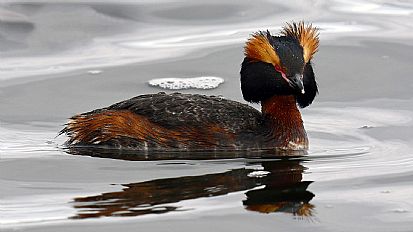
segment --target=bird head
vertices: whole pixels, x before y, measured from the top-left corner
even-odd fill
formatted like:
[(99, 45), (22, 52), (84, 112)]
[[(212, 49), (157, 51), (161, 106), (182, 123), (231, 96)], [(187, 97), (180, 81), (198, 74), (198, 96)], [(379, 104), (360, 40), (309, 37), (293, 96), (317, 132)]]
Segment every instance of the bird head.
[(318, 34), (318, 29), (310, 24), (306, 26), (303, 22), (288, 24), (282, 29), (280, 35), (274, 36), (268, 31), (260, 31), (253, 34), (246, 43), (244, 49), (245, 58), (242, 64), (241, 71), (241, 87), (245, 101), (258, 102), (263, 101), (275, 95), (295, 95), (298, 103), (302, 107), (309, 106), (318, 92), (311, 63), (312, 56), (317, 52), (319, 43)]

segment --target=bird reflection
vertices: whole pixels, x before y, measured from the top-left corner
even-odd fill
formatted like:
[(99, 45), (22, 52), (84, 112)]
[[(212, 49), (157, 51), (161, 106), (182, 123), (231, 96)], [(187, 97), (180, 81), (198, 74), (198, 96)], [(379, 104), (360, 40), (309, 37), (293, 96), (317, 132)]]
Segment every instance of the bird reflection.
[(247, 210), (255, 211), (263, 213), (280, 212), (290, 213), (296, 216), (312, 216), (314, 206), (309, 203), (315, 195), (306, 189), (313, 181), (302, 181), (302, 175), (305, 168), (298, 160), (292, 161), (286, 160), (282, 161), (262, 162), (261, 165), (270, 173), (261, 180), (260, 184), (264, 186), (263, 188), (255, 189), (246, 192), (247, 199), (242, 202), (246, 207)]
[[(232, 192), (245, 191), (246, 199), (242, 202), (246, 210), (264, 213), (281, 212), (303, 217), (309, 217), (313, 215), (314, 206), (310, 202), (315, 195), (306, 189), (313, 182), (301, 180), (305, 168), (302, 160), (275, 160), (273, 161), (256, 161), (247, 163), (245, 167), (224, 172), (195, 176), (187, 176), (172, 178), (158, 179), (136, 183), (124, 184), (122, 191), (109, 192), (94, 196), (75, 198), (73, 203), (78, 212), (72, 218), (77, 219), (120, 216), (135, 216), (151, 214), (161, 214), (176, 211), (190, 210), (179, 206), (179, 202), (186, 200), (224, 195)], [(257, 165), (261, 165), (262, 169), (256, 170)]]

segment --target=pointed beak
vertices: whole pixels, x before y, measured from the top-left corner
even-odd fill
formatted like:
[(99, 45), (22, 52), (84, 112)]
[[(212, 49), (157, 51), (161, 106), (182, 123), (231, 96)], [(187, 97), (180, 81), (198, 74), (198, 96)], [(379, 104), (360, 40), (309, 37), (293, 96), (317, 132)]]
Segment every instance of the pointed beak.
[(301, 74), (295, 74), (294, 76), (288, 77), (289, 83), (290, 86), (295, 89), (300, 91), (303, 95), (305, 92), (303, 84), (303, 75)]

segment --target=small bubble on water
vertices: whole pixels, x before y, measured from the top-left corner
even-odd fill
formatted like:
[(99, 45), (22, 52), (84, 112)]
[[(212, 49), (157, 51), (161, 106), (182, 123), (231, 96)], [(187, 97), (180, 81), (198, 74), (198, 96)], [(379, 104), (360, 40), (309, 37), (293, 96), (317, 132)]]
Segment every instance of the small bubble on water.
[(370, 129), (375, 127), (372, 126), (365, 125), (361, 127), (359, 128), (361, 129)]
[(87, 71), (88, 74), (95, 75), (102, 73), (102, 70), (91, 70)]
[(384, 191), (380, 191), (380, 193), (384, 193), (387, 194), (391, 192), (392, 191), (386, 190), (382, 190)]
[(408, 210), (400, 208), (398, 209), (391, 210), (393, 211), (391, 212), (398, 213), (407, 213), (408, 211)]
[(253, 178), (261, 178), (266, 176), (271, 172), (265, 171), (254, 171), (250, 173), (246, 176)]
[(155, 211), (166, 211), (169, 209), (165, 207), (155, 207), (150, 210)]

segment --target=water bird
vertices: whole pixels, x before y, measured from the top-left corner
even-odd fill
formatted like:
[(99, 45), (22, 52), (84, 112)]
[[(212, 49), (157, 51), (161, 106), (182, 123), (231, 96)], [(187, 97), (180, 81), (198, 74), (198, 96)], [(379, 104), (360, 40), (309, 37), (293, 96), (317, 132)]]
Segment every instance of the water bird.
[(241, 65), (240, 76), (242, 96), (248, 103), (261, 103), (261, 112), (249, 105), (215, 96), (175, 93), (170, 94), (162, 93), (140, 95), (107, 107), (76, 115), (71, 118), (60, 133), (69, 136), (66, 143), (69, 147), (80, 146), (94, 146), (152, 151), (225, 151), (263, 149), (304, 150), (308, 149), (308, 140), (299, 109), (310, 105), (318, 93), (318, 89), (311, 61), (319, 46), (319, 33), (317, 28), (301, 21), (297, 23), (287, 23), (281, 30), (279, 35), (272, 35), (268, 30), (253, 33), (244, 46), (244, 59)]

